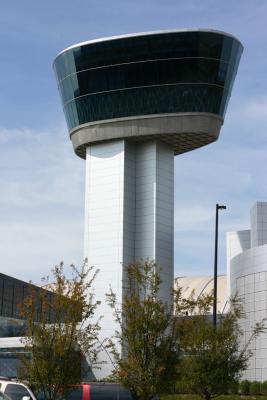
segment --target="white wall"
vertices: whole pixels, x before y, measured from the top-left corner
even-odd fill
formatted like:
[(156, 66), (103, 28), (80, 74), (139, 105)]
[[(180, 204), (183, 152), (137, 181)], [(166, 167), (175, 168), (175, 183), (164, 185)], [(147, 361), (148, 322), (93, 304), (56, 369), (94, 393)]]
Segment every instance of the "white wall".
[[(227, 232), (226, 238), (227, 254), (227, 275), (229, 278), (230, 274), (230, 265), (231, 259), (232, 259), (237, 255), (250, 248), (251, 246), (251, 231), (249, 230), (241, 230), (243, 231), (239, 231)], [(230, 279), (227, 279), (227, 288), (228, 296), (229, 298), (231, 294)]]
[[(238, 292), (242, 299), (244, 310), (246, 317), (241, 320), (241, 324), (245, 334), (242, 342), (242, 346), (247, 343), (257, 322), (267, 318), (267, 238), (265, 226), (267, 222), (267, 203), (258, 202), (251, 208), (251, 239), (249, 249), (248, 244), (249, 231), (233, 232), (229, 233), (227, 239), (227, 253), (229, 269), (228, 274), (228, 279), (230, 283), (231, 296)], [(257, 339), (252, 342), (250, 348), (253, 352), (253, 355), (249, 362), (249, 366), (244, 375), (244, 379), (265, 381), (263, 380), (267, 380), (267, 331)]]
[[(124, 276), (122, 267), (135, 260), (148, 259), (155, 260), (162, 269), (162, 283), (161, 295), (164, 300), (169, 300), (173, 282), (174, 198), (174, 158), (173, 151), (166, 145), (154, 141), (137, 144), (124, 140), (119, 140), (111, 142), (93, 145), (87, 148), (86, 165), (85, 224), (84, 249), (89, 264), (101, 269), (95, 282), (95, 289), (96, 299), (101, 301), (101, 305), (98, 310), (98, 316), (103, 315), (101, 336), (101, 340), (111, 336), (118, 328), (115, 323), (113, 315), (105, 300), (106, 294), (111, 287), (121, 302)], [(95, 374), (99, 379), (111, 374), (112, 366), (106, 353), (102, 351), (101, 358), (108, 363), (102, 367), (100, 371), (95, 370)]]
[(267, 203), (263, 202), (256, 202), (254, 206), (252, 208), (250, 213), (251, 219), (251, 247), (261, 246), (262, 245), (267, 244)]

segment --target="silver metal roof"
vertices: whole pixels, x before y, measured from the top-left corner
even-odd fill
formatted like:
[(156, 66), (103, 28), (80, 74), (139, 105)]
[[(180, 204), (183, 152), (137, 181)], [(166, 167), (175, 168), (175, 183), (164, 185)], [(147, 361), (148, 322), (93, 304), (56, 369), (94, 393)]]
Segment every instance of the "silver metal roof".
[[(185, 277), (179, 277), (175, 278), (174, 285), (182, 288), (182, 296), (185, 298), (189, 298), (193, 291), (196, 299), (202, 295), (211, 295), (214, 287), (214, 281), (213, 276), (187, 276)], [(219, 275), (217, 279), (217, 309), (219, 314), (224, 314), (227, 310), (229, 305), (228, 303), (227, 280), (227, 275)]]

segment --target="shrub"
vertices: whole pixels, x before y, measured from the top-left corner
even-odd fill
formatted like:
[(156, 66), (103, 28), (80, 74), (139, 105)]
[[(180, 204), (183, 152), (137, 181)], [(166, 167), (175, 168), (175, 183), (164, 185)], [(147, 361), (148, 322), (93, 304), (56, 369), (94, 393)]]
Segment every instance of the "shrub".
[(176, 382), (175, 387), (175, 393), (178, 394), (190, 394), (193, 392), (190, 389), (190, 388), (183, 380), (179, 380), (181, 381)]
[(240, 382), (239, 388), (240, 394), (245, 395), (249, 395), (250, 393), (250, 382), (248, 380), (244, 380)]
[(229, 389), (229, 392), (225, 394), (233, 394), (235, 395), (239, 393), (239, 383), (237, 382), (233, 382), (233, 383)]
[(261, 387), (261, 391), (263, 395), (267, 395), (267, 381), (263, 381), (265, 382), (262, 382)]
[(262, 382), (254, 381), (250, 383), (250, 394), (255, 395), (260, 395), (261, 393), (261, 383)]

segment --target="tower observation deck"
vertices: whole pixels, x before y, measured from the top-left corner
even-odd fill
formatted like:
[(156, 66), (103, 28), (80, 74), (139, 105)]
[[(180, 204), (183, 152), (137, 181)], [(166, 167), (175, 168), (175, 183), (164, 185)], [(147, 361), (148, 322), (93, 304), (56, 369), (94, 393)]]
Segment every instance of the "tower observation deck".
[[(116, 328), (111, 312), (105, 302), (105, 295), (111, 287), (122, 299), (124, 274), (124, 265), (135, 260), (148, 259), (155, 260), (161, 268), (162, 279), (161, 298), (168, 300), (173, 283), (174, 215), (174, 156), (217, 141), (224, 118), (243, 48), (237, 39), (225, 32), (197, 29), (140, 33), (93, 40), (72, 46), (62, 51), (55, 59), (54, 66), (68, 128), (75, 153), (86, 160), (86, 180), (84, 254), (90, 264), (101, 269), (96, 282), (96, 297), (102, 301), (98, 315), (104, 315), (102, 322), (102, 338), (112, 335)], [(112, 367), (109, 361), (96, 374), (99, 379), (111, 373)]]

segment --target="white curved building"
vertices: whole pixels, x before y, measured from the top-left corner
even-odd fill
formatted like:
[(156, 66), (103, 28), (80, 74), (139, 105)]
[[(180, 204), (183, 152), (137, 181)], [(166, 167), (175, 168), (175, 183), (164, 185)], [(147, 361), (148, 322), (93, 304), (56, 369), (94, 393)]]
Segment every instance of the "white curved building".
[[(202, 295), (207, 295), (212, 293), (214, 286), (214, 280), (213, 276), (188, 276), (186, 277), (177, 277), (175, 280), (175, 287), (179, 286), (182, 288), (182, 292), (183, 298), (189, 298), (193, 291), (194, 293), (194, 297), (197, 298)], [(219, 275), (217, 281), (217, 313), (222, 314), (226, 312), (227, 308), (228, 301), (227, 286), (227, 275)]]
[[(229, 284), (230, 295), (234, 295), (237, 291), (243, 300), (243, 304), (246, 317), (241, 322), (245, 333), (243, 344), (248, 341), (251, 334), (256, 323), (267, 317), (267, 202), (257, 202), (251, 209), (250, 217), (251, 221), (251, 226), (249, 230), (230, 232), (227, 235), (227, 253)], [(267, 331), (252, 342), (251, 347), (253, 355), (249, 363), (249, 367), (244, 376), (245, 379), (262, 381), (267, 380)]]

